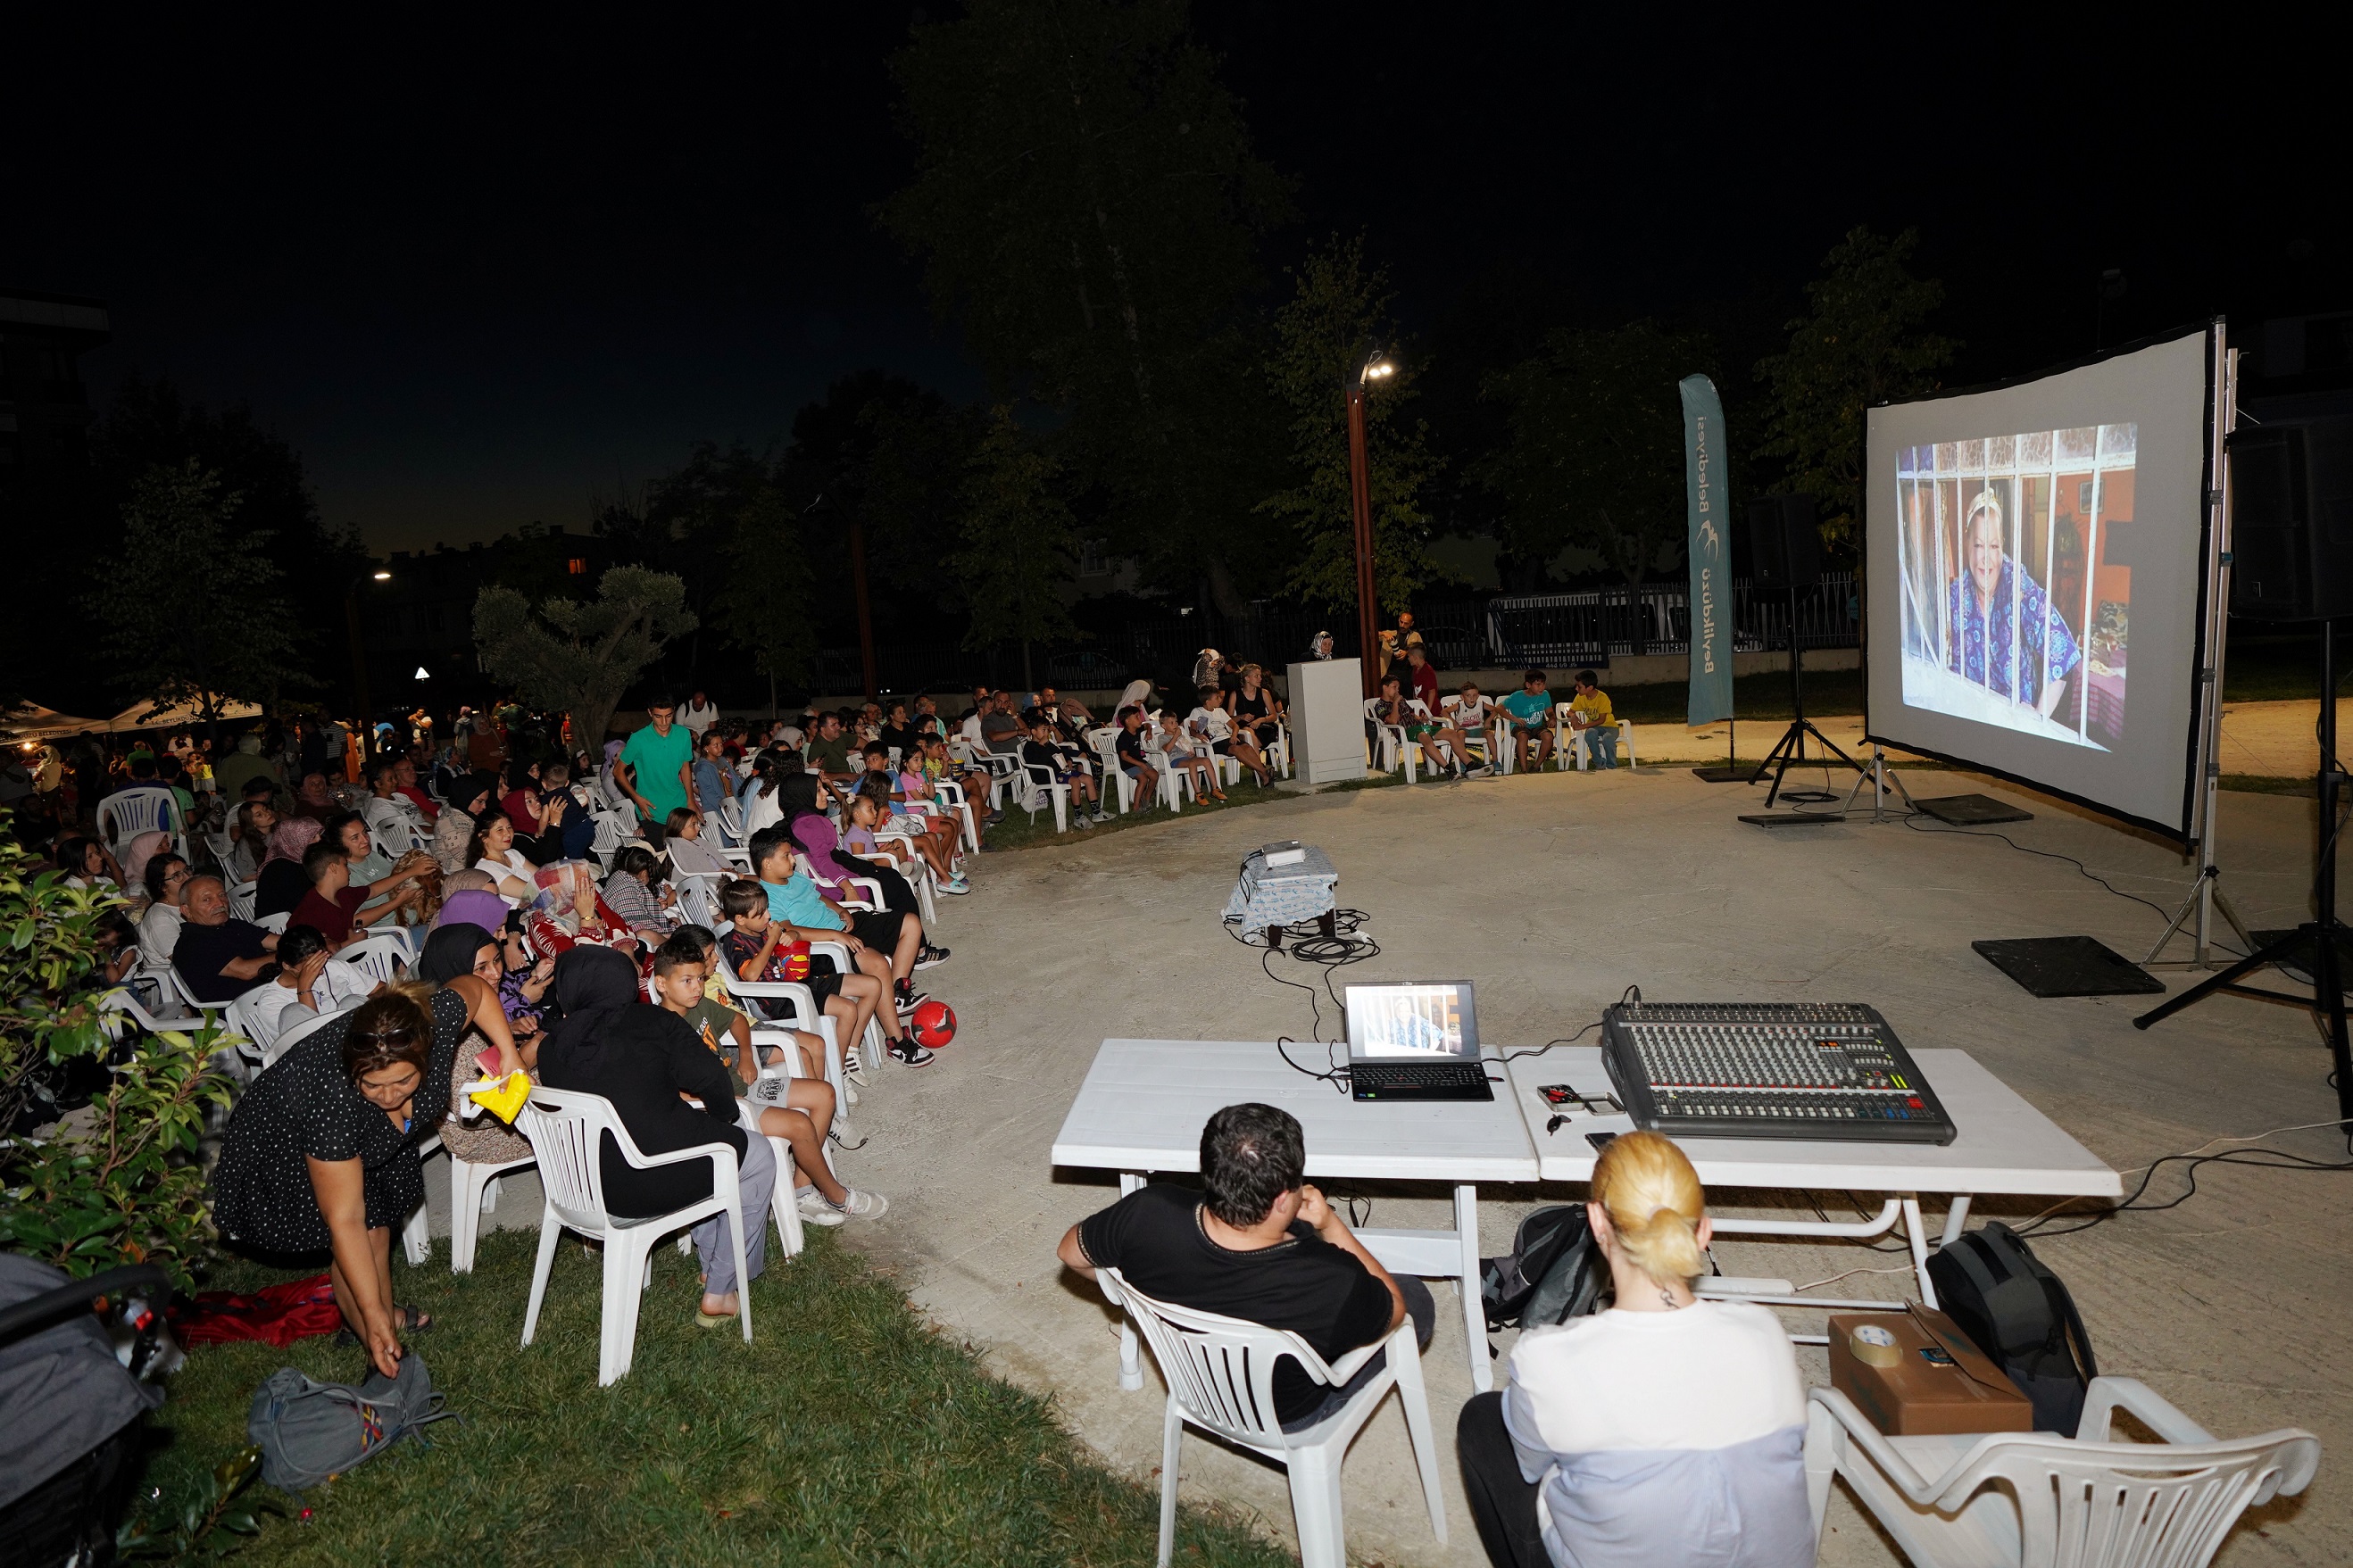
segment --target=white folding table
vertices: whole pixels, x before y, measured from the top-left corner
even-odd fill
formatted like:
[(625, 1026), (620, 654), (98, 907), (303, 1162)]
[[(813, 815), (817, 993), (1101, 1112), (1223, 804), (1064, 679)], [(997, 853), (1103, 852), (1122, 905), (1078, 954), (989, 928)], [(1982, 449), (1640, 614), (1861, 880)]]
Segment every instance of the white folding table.
[[(1944, 1194), (1950, 1202), (1939, 1246), (1958, 1239), (1975, 1194), (2115, 1198), (2122, 1194), (2119, 1175), (1962, 1050), (1938, 1048), (1910, 1053), (1958, 1131), (1951, 1144), (1676, 1138), (1707, 1188), (1827, 1189), (1888, 1194), (1878, 1215), (1855, 1222), (1714, 1218), (1718, 1234), (1870, 1239), (1905, 1223), (1917, 1289), (1926, 1306), (1938, 1305), (1926, 1268), (1929, 1249), (1919, 1194)], [(1565, 1084), (1596, 1100), (1613, 1091), (1599, 1046), (1567, 1046), (1507, 1062), (1512, 1094), (1537, 1154), (1542, 1181), (1588, 1183), (1599, 1154), (1588, 1135), (1632, 1131), (1633, 1121), (1624, 1114), (1596, 1116), (1576, 1110), (1555, 1130), (1548, 1123), (1561, 1111), (1543, 1100), (1538, 1086)], [(1896, 1303), (1793, 1296), (1778, 1281), (1723, 1281), (1704, 1292), (1783, 1304), (1864, 1309)]]
[[(1285, 1063), (1274, 1043), (1109, 1039), (1103, 1042), (1051, 1147), (1055, 1165), (1117, 1171), (1123, 1193), (1138, 1189), (1150, 1173), (1198, 1172), (1200, 1132), (1210, 1114), (1226, 1105), (1255, 1101), (1287, 1110), (1303, 1127), (1306, 1173), (1310, 1177), (1437, 1181), (1453, 1186), (1455, 1225), (1451, 1230), (1364, 1229), (1356, 1234), (1392, 1271), (1459, 1282), (1472, 1384), (1482, 1392), (1492, 1386), (1480, 1279), (1476, 1183), (1534, 1183), (1539, 1173), (1527, 1129), (1500, 1084), (1494, 1101), (1358, 1101)], [(1131, 1390), (1144, 1385), (1136, 1340), (1123, 1325), (1121, 1385)], [(1326, 1069), (1325, 1046), (1291, 1045), (1293, 1060), (1319, 1071)]]

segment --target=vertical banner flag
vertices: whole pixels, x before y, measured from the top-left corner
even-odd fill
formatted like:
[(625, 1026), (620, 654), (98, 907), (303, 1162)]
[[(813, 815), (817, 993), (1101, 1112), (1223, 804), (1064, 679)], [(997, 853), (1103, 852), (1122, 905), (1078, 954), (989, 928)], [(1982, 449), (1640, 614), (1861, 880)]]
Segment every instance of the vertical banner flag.
[(1679, 382), (1686, 444), (1689, 657), (1688, 724), (1695, 726), (1731, 718), (1733, 712), (1732, 607), (1728, 500), (1723, 418), (1719, 395), (1707, 376), (1694, 374)]

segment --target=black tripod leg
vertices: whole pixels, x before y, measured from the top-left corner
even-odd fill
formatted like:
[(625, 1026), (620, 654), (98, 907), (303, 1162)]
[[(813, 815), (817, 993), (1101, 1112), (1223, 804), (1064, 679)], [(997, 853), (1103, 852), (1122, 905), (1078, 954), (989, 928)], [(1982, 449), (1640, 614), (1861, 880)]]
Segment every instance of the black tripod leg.
[[(2235, 964), (2132, 1020), (2135, 1027), (2143, 1029), (2233, 984), (2259, 968), (2294, 955), (2309, 928), (2298, 928)], [(2338, 1016), (2343, 1016), (2341, 994), (2337, 1002)]]
[(1868, 776), (1869, 770), (1844, 752), (1826, 736), (1810, 721), (1803, 721), (1804, 729), (1812, 735), (1827, 751), (1835, 755), (1845, 764)]

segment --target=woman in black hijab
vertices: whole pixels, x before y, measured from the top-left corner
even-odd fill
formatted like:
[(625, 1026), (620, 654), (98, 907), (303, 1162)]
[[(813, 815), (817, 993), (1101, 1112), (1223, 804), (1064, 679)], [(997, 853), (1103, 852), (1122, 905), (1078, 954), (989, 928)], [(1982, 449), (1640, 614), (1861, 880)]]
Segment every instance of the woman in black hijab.
[(389, 987), (299, 1043), (258, 1078), (236, 1107), (213, 1177), (215, 1223), (225, 1237), (276, 1253), (332, 1253), (331, 1277), (346, 1322), (385, 1376), (396, 1376), (401, 1331), (419, 1331), (430, 1320), (391, 1300), (388, 1237), (426, 1201), (417, 1142), (437, 1128), (449, 1101), (459, 1045), (471, 1026), (491, 1042), (504, 1073), (522, 1068), (495, 988), (470, 971), (474, 952), (491, 939), (480, 928), (459, 924), (441, 928), (429, 939), (416, 983)]
[[(545, 1088), (589, 1092), (607, 1099), (640, 1152), (650, 1156), (712, 1142), (727, 1142), (738, 1157), (746, 1276), (756, 1277), (764, 1270), (767, 1213), (776, 1173), (774, 1153), (735, 1098), (735, 1082), (724, 1065), (681, 1016), (644, 1001), (635, 963), (611, 948), (579, 946), (564, 952), (554, 969), (554, 994), (565, 1015), (540, 1047), (537, 1065)], [(599, 1153), (606, 1203), (617, 1216), (646, 1216), (669, 1213), (712, 1194), (712, 1166), (697, 1160), (647, 1170), (631, 1167), (608, 1137)], [(706, 1327), (733, 1319), (740, 1307), (725, 1216), (712, 1216), (692, 1230), (706, 1279), (699, 1319)], [(681, 1093), (701, 1100), (701, 1110), (686, 1103)]]

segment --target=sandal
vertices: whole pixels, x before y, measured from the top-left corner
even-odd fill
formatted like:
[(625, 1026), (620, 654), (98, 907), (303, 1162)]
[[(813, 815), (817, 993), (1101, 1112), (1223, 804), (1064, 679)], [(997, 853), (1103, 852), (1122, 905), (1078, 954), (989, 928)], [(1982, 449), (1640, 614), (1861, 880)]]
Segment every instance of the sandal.
[[(396, 1303), (395, 1308), (396, 1325), (403, 1333), (414, 1335), (426, 1333), (433, 1328), (436, 1321), (432, 1315), (417, 1308)], [(406, 1321), (403, 1323), (398, 1321), (404, 1315)]]

